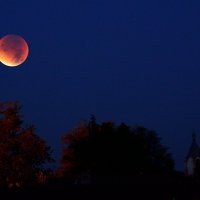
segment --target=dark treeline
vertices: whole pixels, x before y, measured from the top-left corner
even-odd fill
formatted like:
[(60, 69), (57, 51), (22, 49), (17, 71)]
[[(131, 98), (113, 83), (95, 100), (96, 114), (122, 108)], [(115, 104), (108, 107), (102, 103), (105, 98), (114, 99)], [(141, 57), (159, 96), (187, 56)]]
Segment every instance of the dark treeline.
[[(130, 127), (123, 123), (118, 126), (111, 122), (105, 122), (101, 124), (97, 124), (94, 115), (89, 122), (90, 123), (83, 122), (76, 128), (63, 136), (62, 141), (64, 145), (63, 150), (61, 164), (59, 171), (62, 177), (81, 179), (80, 181), (86, 181), (85, 179), (87, 176), (87, 181), (95, 183), (101, 181), (107, 181), (114, 178), (135, 176), (137, 175), (168, 174), (172, 173), (174, 169), (174, 162), (168, 150), (161, 144), (160, 139), (155, 132), (139, 126)], [(100, 179), (104, 178), (104, 180)]]
[[(166, 199), (170, 199), (181, 196), (180, 191), (186, 184), (187, 180), (182, 173), (175, 172), (173, 159), (168, 149), (162, 145), (161, 141), (156, 132), (141, 126), (129, 126), (123, 122), (117, 126), (112, 122), (105, 122), (98, 124), (94, 116), (87, 122), (82, 122), (72, 130), (62, 136), (62, 154), (60, 164), (56, 170), (46, 167), (50, 163), (54, 162), (52, 155), (52, 149), (45, 141), (35, 133), (35, 129), (33, 125), (24, 125), (20, 111), (19, 103), (15, 102), (13, 103), (0, 103), (0, 188), (7, 190), (12, 190), (18, 188), (23, 191), (28, 188), (50, 188), (50, 191), (61, 189), (70, 193), (76, 188), (96, 187), (97, 191), (100, 185), (110, 185), (115, 186), (113, 193), (115, 194), (125, 188), (130, 188), (129, 192), (133, 192), (133, 188), (135, 188), (135, 194), (140, 195), (146, 195), (142, 191), (148, 191), (154, 194), (159, 194)], [(192, 183), (195, 184), (196, 182), (192, 178)], [(111, 186), (108, 192), (112, 191)], [(81, 189), (78, 193), (81, 194)], [(156, 186), (158, 190), (155, 191)]]

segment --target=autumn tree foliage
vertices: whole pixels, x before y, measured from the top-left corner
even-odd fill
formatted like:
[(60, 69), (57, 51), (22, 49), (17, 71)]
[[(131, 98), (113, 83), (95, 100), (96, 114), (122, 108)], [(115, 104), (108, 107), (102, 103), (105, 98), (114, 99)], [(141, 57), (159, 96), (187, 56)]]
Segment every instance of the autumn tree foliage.
[(174, 162), (167, 148), (162, 145), (160, 139), (155, 132), (146, 128), (140, 126), (130, 127), (123, 123), (119, 126), (117, 126), (111, 122), (105, 122), (101, 124), (97, 124), (93, 116), (89, 123), (82, 123), (77, 127), (63, 136), (62, 139), (63, 145), (60, 172), (63, 177), (79, 177), (86, 172), (90, 174), (93, 178), (105, 176), (130, 176), (147, 174), (166, 173), (171, 173), (174, 168)]
[(19, 103), (15, 102), (13, 103), (0, 103), (0, 186), (8, 186), (16, 183), (19, 185), (17, 186), (34, 184), (36, 180), (36, 174), (39, 170), (43, 170), (43, 164), (53, 161), (51, 154), (51, 149), (42, 138), (39, 137), (35, 132), (34, 126), (29, 126), (23, 127), (23, 121), (20, 115), (20, 108)]

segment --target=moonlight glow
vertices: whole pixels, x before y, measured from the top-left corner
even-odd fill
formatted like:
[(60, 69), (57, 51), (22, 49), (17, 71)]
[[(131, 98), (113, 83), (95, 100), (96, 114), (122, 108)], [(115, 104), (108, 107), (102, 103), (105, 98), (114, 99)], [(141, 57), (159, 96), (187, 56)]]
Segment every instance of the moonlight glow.
[(21, 37), (17, 35), (7, 35), (1, 39), (0, 42), (0, 62), (1, 62), (5, 65), (11, 67), (15, 67), (23, 63), (27, 58), (29, 50), (26, 41)]

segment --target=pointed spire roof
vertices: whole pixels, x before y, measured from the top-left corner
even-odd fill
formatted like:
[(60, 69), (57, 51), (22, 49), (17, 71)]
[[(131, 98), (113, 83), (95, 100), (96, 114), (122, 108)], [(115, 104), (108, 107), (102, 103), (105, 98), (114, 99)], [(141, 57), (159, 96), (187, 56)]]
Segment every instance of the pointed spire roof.
[(200, 157), (200, 149), (196, 141), (196, 135), (195, 130), (192, 135), (192, 143), (189, 150), (188, 154), (186, 158), (187, 159), (190, 157), (194, 158), (199, 157)]
[(192, 136), (192, 141), (195, 142), (196, 142), (196, 133), (197, 132), (193, 131)]

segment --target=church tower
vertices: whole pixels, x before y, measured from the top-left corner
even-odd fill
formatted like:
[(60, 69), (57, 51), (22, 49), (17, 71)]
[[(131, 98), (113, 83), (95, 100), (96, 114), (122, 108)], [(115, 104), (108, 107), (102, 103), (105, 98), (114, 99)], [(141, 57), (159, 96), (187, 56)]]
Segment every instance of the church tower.
[(200, 166), (200, 149), (196, 141), (196, 134), (197, 133), (193, 132), (192, 137), (192, 143), (191, 145), (188, 153), (185, 160), (185, 171), (186, 175), (191, 176), (195, 176), (199, 172)]

